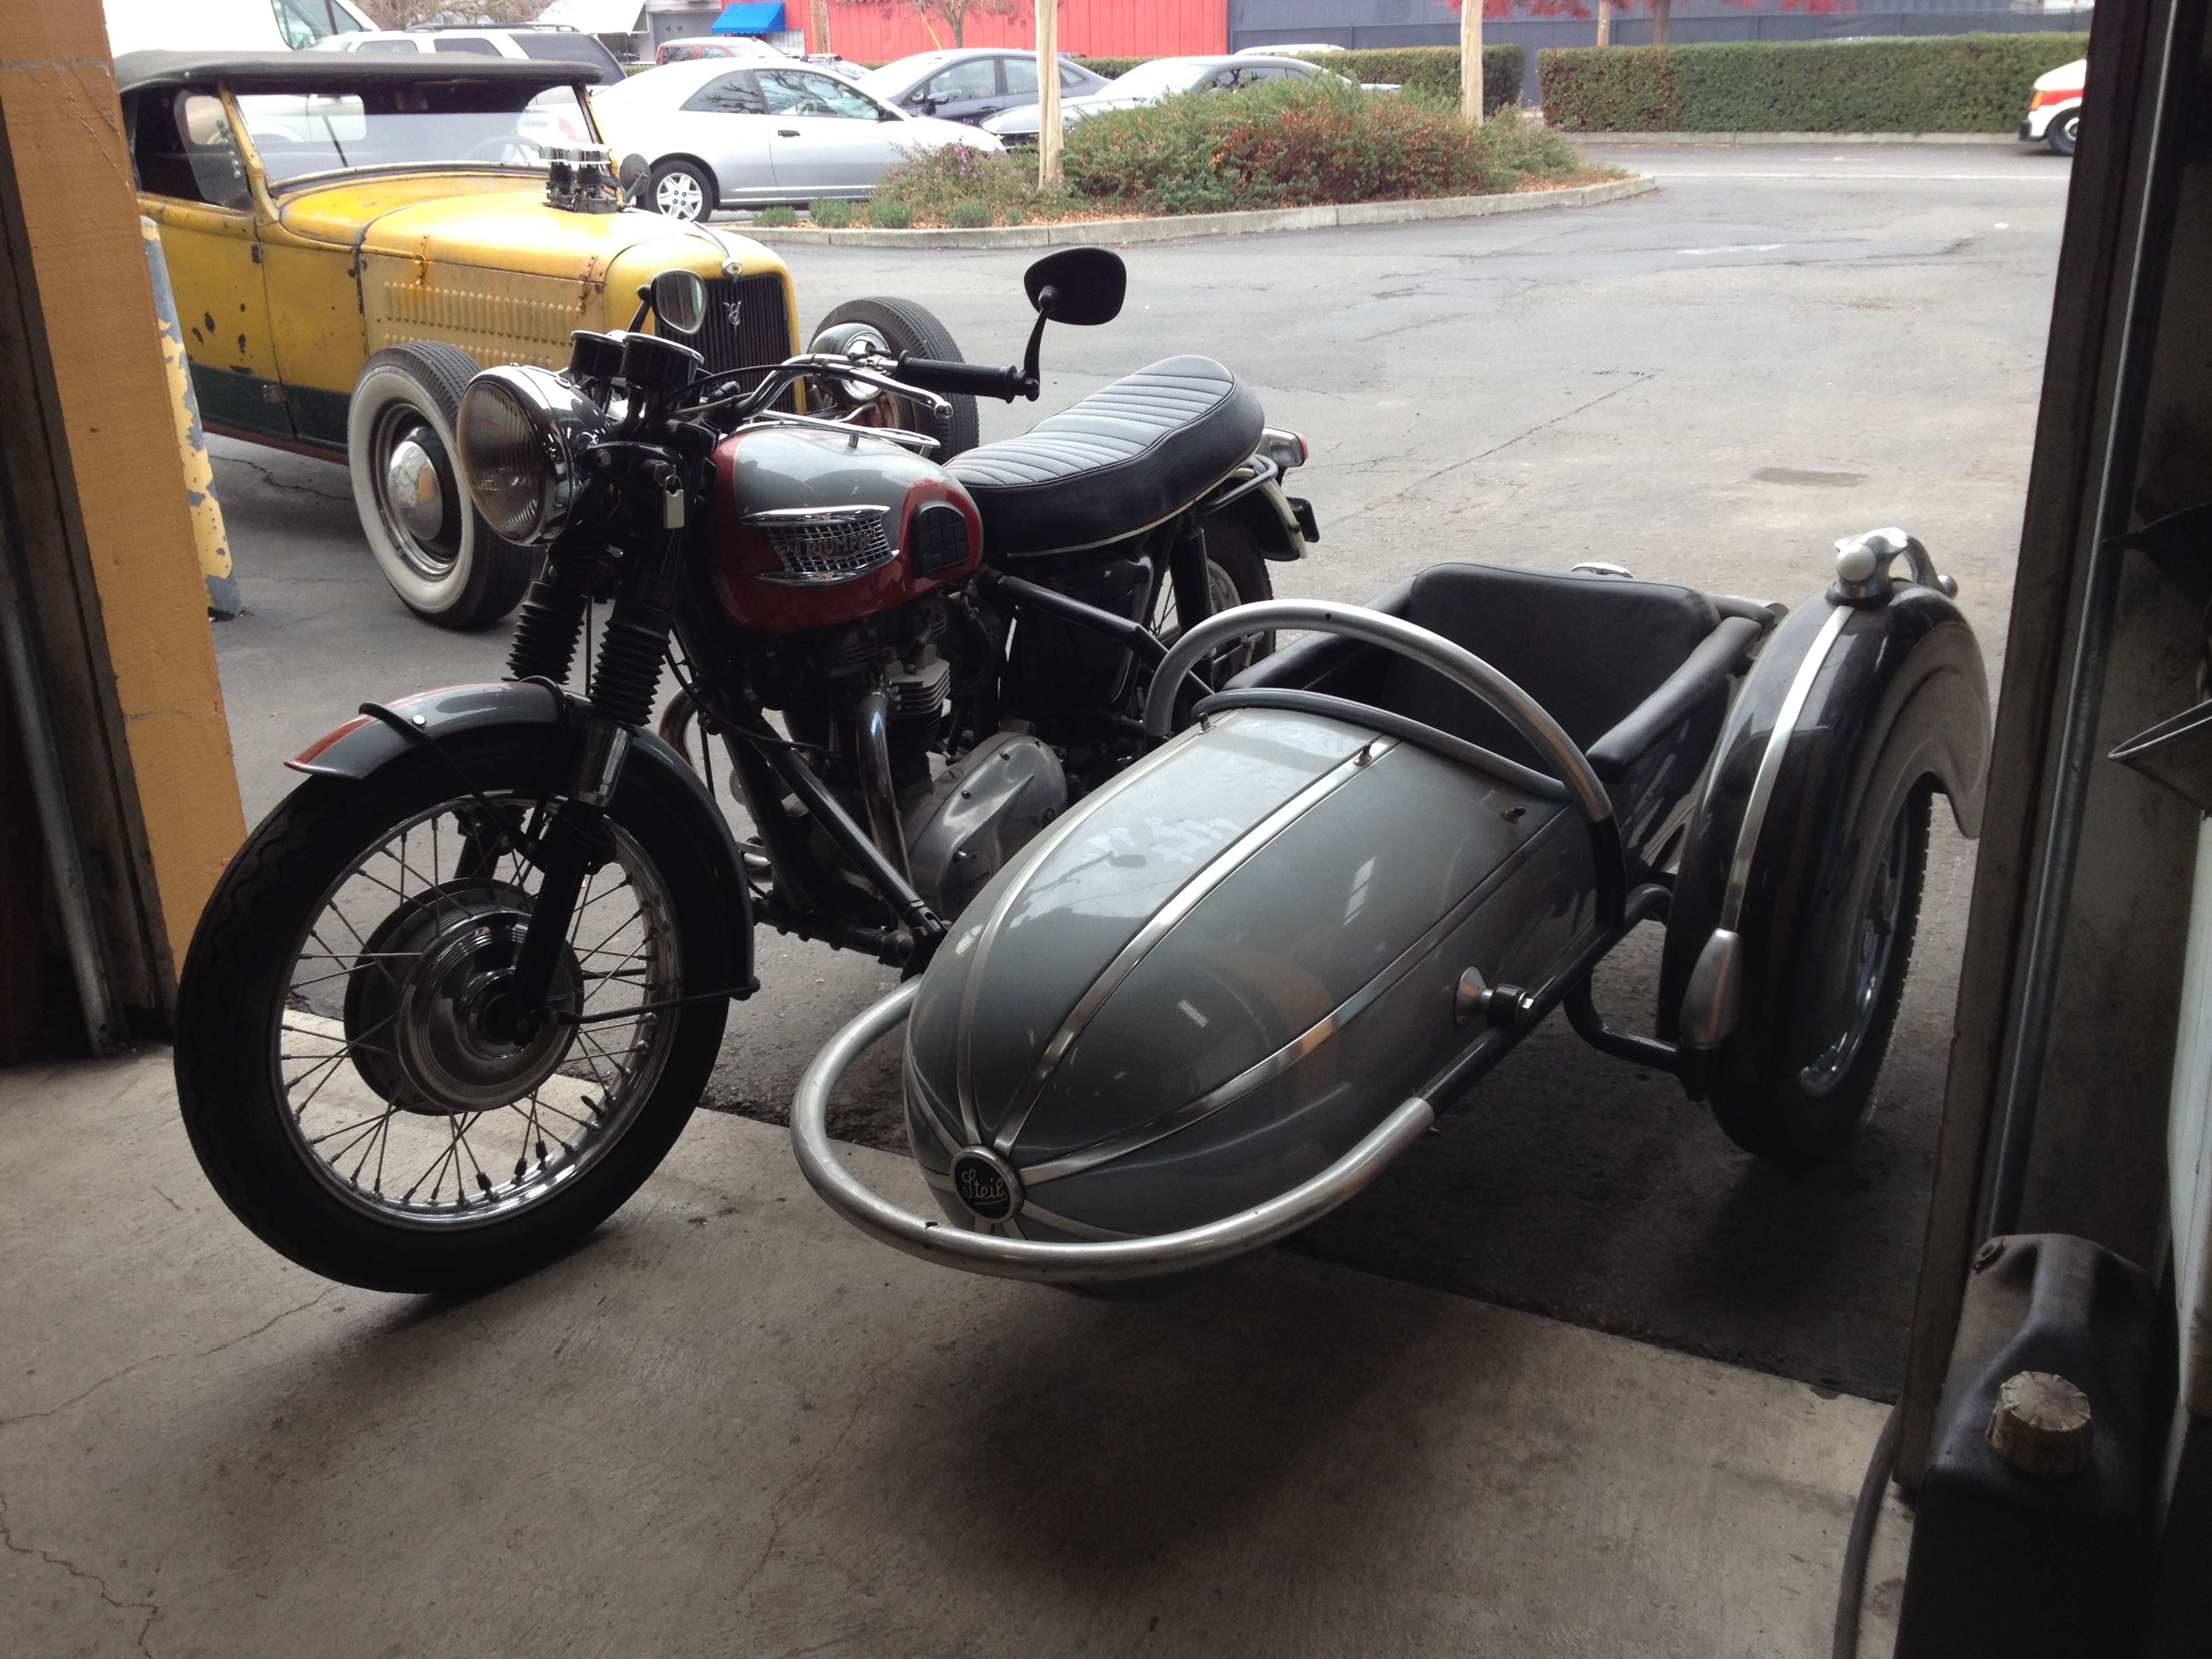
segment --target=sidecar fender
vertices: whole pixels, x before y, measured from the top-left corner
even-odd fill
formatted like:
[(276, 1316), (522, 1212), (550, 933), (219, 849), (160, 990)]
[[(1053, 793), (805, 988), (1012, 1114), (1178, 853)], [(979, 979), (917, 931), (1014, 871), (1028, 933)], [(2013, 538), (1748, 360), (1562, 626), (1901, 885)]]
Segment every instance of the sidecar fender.
[[(1854, 826), (1886, 822), (1911, 791), (1930, 781), (1947, 796), (1961, 834), (1978, 835), (1984, 792), (1990, 708), (1980, 647), (1954, 602), (1932, 586), (1901, 586), (1881, 603), (1838, 611), (1826, 592), (1812, 596), (1776, 628), (1729, 714), (1682, 849), (1668, 916), (1658, 1014), (1660, 1035), (1706, 1047), (1739, 1021), (1751, 1025), (1767, 1002), (1786, 995), (1792, 946), (1812, 908), (1861, 879), (1872, 854)], [(1817, 653), (1820, 658), (1787, 738), (1770, 797), (1747, 837), (1758, 774), (1800, 672)], [(1748, 847), (1750, 865), (1729, 961), (1712, 949), (1733, 866)]]
[[(729, 931), (738, 985), (750, 984), (753, 977), (750, 891), (738, 846), (713, 795), (694, 769), (674, 748), (649, 731), (634, 730), (616, 810), (640, 773), (658, 787), (661, 800), (679, 803), (716, 867), (717, 896)], [(442, 688), (392, 701), (384, 706), (434, 740), (491, 728), (541, 728), (549, 733), (566, 715), (568, 702), (538, 683), (496, 682)], [(417, 747), (384, 721), (360, 714), (330, 732), (285, 764), (313, 776), (362, 781)]]

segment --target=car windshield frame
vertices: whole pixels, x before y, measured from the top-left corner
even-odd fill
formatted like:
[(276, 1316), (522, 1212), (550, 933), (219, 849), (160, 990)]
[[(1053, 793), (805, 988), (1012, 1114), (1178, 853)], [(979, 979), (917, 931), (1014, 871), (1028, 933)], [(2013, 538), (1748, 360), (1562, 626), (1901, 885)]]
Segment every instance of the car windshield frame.
[[(1140, 64), (1088, 96), (1098, 99), (1121, 98), (1153, 98), (1194, 89), (1222, 66), (1212, 59), (1193, 60), (1156, 60)], [(1170, 72), (1184, 78), (1171, 82), (1168, 77)]]
[[(544, 86), (460, 82), (366, 85), (332, 76), (327, 84), (283, 92), (256, 88), (223, 96), (233, 104), (235, 136), (254, 158), (272, 195), (319, 180), (377, 173), (436, 171), (544, 173), (548, 145), (604, 143), (581, 86), (567, 81)], [(467, 150), (488, 148), (505, 140), (536, 151), (528, 157), (472, 156)], [(282, 147), (287, 142), (301, 145), (307, 153), (293, 155)]]

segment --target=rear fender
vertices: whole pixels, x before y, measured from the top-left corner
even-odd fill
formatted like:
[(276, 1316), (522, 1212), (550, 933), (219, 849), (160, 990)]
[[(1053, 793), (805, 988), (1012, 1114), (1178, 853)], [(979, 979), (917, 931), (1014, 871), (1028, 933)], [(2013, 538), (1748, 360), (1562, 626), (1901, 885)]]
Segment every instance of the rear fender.
[[(653, 790), (655, 811), (672, 803), (688, 817), (715, 868), (717, 903), (728, 931), (734, 963), (734, 984), (753, 983), (751, 896), (739, 852), (721, 811), (698, 775), (674, 748), (650, 732), (634, 728), (614, 810), (619, 820), (625, 799), (639, 790)], [(534, 729), (550, 742), (570, 706), (567, 698), (537, 683), (498, 682), (442, 688), (394, 701), (386, 706), (416, 730), (435, 740), (492, 729)], [(360, 715), (326, 735), (286, 765), (311, 775), (360, 781), (411, 752), (418, 746), (374, 716)]]
[(1277, 483), (1273, 479), (1246, 491), (1220, 508), (1202, 516), (1201, 524), (1218, 519), (1235, 520), (1243, 526), (1266, 559), (1280, 562), (1304, 558), (1308, 546), (1294, 509)]
[[(1971, 629), (1950, 599), (1930, 586), (1896, 588), (1886, 602), (1850, 610), (1815, 674), (1785, 749), (1770, 803), (1759, 823), (1736, 933), (1741, 943), (1726, 1025), (1752, 1026), (1769, 1003), (1790, 995), (1790, 945), (1814, 911), (1864, 874), (1865, 854), (1850, 838), (1875, 807), (1884, 823), (1912, 790), (1929, 780), (1947, 796), (1961, 834), (1978, 835), (1984, 793), (1990, 710), (1982, 653)], [(1800, 605), (1774, 630), (1729, 712), (1684, 845), (1669, 912), (1658, 1011), (1659, 1034), (1671, 1041), (1713, 1010), (1684, 1007), (1700, 958), (1721, 923), (1724, 896), (1759, 771), (1784, 703), (1808, 658), (1820, 645), (1835, 608), (1825, 591)]]

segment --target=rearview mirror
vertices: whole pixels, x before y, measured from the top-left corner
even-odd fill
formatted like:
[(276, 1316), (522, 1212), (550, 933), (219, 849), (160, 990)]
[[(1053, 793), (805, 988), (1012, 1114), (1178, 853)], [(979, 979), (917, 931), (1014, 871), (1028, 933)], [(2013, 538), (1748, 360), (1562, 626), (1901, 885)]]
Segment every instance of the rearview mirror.
[(1051, 254), (1032, 264), (1024, 274), (1024, 288), (1034, 307), (1053, 321), (1078, 325), (1097, 325), (1114, 320), (1123, 306), (1127, 283), (1126, 265), (1118, 255), (1103, 247), (1075, 246)]
[(695, 271), (673, 268), (659, 273), (652, 283), (652, 306), (659, 325), (658, 331), (689, 337), (696, 333), (704, 324), (706, 304), (705, 283)]
[(617, 177), (625, 199), (633, 204), (641, 200), (650, 173), (650, 165), (644, 155), (634, 153), (622, 159), (617, 171)]

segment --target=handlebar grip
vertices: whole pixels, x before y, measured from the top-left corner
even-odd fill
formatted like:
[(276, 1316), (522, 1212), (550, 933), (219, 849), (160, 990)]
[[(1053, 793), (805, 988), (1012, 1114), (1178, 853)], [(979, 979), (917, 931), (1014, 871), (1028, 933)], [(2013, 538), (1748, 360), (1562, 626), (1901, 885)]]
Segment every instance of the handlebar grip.
[(957, 361), (938, 360), (902, 354), (898, 362), (896, 377), (921, 388), (943, 393), (966, 393), (998, 398), (1011, 402), (1024, 392), (1023, 371), (1014, 367), (996, 368)]

